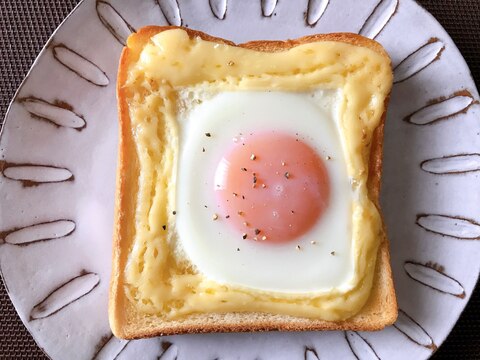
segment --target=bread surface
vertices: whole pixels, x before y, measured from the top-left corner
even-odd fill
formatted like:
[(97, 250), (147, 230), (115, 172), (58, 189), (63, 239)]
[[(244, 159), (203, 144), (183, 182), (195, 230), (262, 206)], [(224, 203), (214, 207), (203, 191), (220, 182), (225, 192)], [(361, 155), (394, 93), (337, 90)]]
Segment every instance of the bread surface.
[[(268, 331), (274, 330), (291, 331), (314, 330), (358, 330), (367, 331), (378, 330), (393, 323), (397, 316), (397, 306), (390, 264), (389, 245), (384, 231), (379, 245), (372, 291), (367, 302), (360, 312), (345, 321), (329, 321), (263, 313), (240, 312), (223, 314), (207, 313), (189, 315), (180, 320), (171, 320), (165, 321), (140, 313), (124, 294), (122, 273), (126, 267), (132, 234), (129, 218), (133, 212), (135, 201), (136, 181), (139, 170), (135, 152), (125, 87), (129, 65), (137, 60), (143, 46), (149, 42), (151, 37), (163, 31), (175, 28), (171, 27), (148, 26), (141, 29), (129, 38), (127, 47), (123, 50), (119, 65), (117, 89), (119, 116), (119, 148), (113, 246), (113, 261), (110, 287), (109, 316), (112, 331), (118, 337), (128, 339), (187, 333), (217, 332)], [(195, 30), (183, 29), (192, 37), (199, 37), (204, 40), (266, 52), (279, 52), (304, 43), (322, 41), (337, 41), (368, 48), (388, 58), (384, 49), (376, 42), (355, 34), (344, 33), (312, 35), (293, 40), (279, 41), (254, 41), (238, 45), (224, 39), (214, 37)], [(369, 176), (367, 185), (370, 198), (378, 208), (382, 165), (382, 154), (385, 111), (379, 125), (373, 133), (369, 162)], [(385, 109), (388, 102), (388, 97), (385, 101)]]

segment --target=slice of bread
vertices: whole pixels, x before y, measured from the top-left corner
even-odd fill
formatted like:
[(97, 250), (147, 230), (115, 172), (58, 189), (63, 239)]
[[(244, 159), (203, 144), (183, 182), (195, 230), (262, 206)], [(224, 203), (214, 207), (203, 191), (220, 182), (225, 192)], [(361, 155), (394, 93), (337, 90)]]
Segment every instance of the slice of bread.
[[(129, 111), (129, 90), (126, 86), (129, 67), (139, 59), (141, 51), (155, 35), (176, 27), (165, 27), (149, 26), (141, 29), (130, 37), (121, 57), (119, 68), (117, 86), (120, 128), (114, 236), (113, 241), (113, 260), (110, 290), (109, 311), (110, 324), (113, 332), (117, 337), (129, 339), (185, 333), (257, 331), (279, 330), (290, 331), (313, 330), (357, 330), (368, 331), (381, 329), (395, 321), (397, 316), (397, 307), (390, 265), (389, 247), (384, 228), (380, 238), (372, 288), (368, 300), (359, 313), (345, 320), (339, 321), (331, 321), (260, 312), (202, 313), (190, 314), (174, 320), (167, 320), (141, 312), (126, 294), (126, 286), (125, 271), (133, 244), (133, 239), (135, 232), (135, 194), (138, 188), (139, 174), (139, 162), (135, 148), (135, 143)], [(326, 41), (340, 42), (371, 49), (390, 61), (384, 49), (376, 42), (358, 35), (343, 33), (307, 36), (296, 40), (278, 41), (255, 41), (239, 45), (223, 39), (213, 37), (198, 31), (184, 29), (191, 38), (199, 37), (204, 40), (264, 52), (281, 52), (302, 44)], [(373, 132), (368, 160), (369, 175), (367, 185), (369, 197), (379, 210), (379, 195), (382, 165), (383, 134), (385, 117), (385, 111), (379, 124)], [(384, 100), (386, 109), (388, 96)]]

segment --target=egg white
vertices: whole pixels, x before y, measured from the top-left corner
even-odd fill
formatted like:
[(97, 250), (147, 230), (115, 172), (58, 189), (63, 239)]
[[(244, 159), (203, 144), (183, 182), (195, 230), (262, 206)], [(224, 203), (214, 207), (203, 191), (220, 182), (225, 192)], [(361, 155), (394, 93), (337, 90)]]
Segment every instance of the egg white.
[[(180, 139), (176, 194), (176, 228), (179, 244), (193, 265), (205, 276), (220, 283), (273, 292), (305, 293), (330, 291), (334, 289), (347, 290), (354, 273), (354, 260), (352, 255), (351, 232), (353, 191), (349, 180), (338, 128), (338, 107), (342, 98), (341, 90), (318, 90), (308, 93), (269, 91), (248, 91), (205, 93), (186, 89), (180, 92), (180, 111), (178, 120)], [(279, 245), (244, 240), (222, 217), (213, 222), (212, 215), (221, 213), (217, 206), (214, 191), (214, 175), (216, 167), (224, 154), (230, 147), (234, 138), (245, 134), (273, 130), (296, 136), (315, 150), (321, 158), (331, 157), (325, 163), (329, 176), (331, 189), (329, 206), (314, 227), (295, 241)]]

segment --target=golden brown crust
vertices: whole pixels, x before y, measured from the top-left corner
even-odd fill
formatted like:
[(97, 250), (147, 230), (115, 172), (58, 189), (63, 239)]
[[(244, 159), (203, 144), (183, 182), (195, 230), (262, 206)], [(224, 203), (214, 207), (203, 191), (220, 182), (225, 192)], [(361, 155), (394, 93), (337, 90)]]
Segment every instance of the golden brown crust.
[[(117, 168), (117, 174), (115, 212), (113, 238), (112, 269), (112, 274), (119, 274), (125, 263), (122, 258), (126, 256), (121, 250), (121, 239), (127, 238), (125, 233), (127, 229), (123, 220), (128, 214), (127, 206), (128, 200), (127, 198), (128, 190), (127, 178), (123, 175), (127, 173), (129, 167), (132, 168), (132, 154), (127, 151), (128, 147), (128, 143), (133, 141), (130, 135), (130, 119), (128, 115), (128, 106), (122, 85), (126, 79), (126, 72), (124, 69), (128, 66), (129, 56), (129, 52), (128, 48), (124, 48), (121, 57), (119, 67), (117, 83), (117, 92), (119, 115), (120, 119), (119, 124), (119, 148)], [(124, 302), (120, 292), (122, 287), (119, 283), (121, 277), (117, 276), (111, 276), (110, 284), (109, 307), (109, 318), (115, 318), (116, 322), (111, 322), (112, 327), (124, 321)], [(111, 329), (116, 333), (120, 329)]]
[[(134, 195), (136, 191), (136, 185), (133, 179), (137, 179), (138, 167), (135, 151), (128, 151), (134, 147), (127, 102), (126, 89), (122, 86), (126, 81), (128, 66), (136, 61), (142, 48), (152, 37), (160, 32), (179, 27), (167, 26), (148, 26), (141, 29), (129, 38), (121, 56), (118, 73), (117, 88), (119, 115), (119, 147), (113, 245), (113, 261), (110, 288), (109, 313), (110, 323), (113, 332), (117, 337), (129, 339), (188, 333), (266, 331), (276, 330), (287, 331), (322, 330), (358, 330), (367, 331), (378, 330), (393, 323), (397, 316), (397, 306), (390, 265), (389, 245), (384, 230), (378, 253), (373, 288), (369, 299), (361, 312), (347, 320), (335, 322), (261, 313), (197, 314), (188, 316), (183, 320), (165, 322), (137, 313), (133, 305), (127, 301), (124, 294), (121, 273), (125, 267), (133, 235), (125, 219), (134, 218)], [(343, 33), (312, 35), (293, 40), (279, 41), (254, 41), (238, 45), (224, 39), (214, 37), (199, 31), (183, 28), (192, 37), (199, 37), (205, 40), (266, 52), (279, 52), (301, 44), (316, 41), (338, 41), (369, 48), (384, 56), (389, 57), (381, 45), (374, 41), (355, 34)], [(371, 145), (368, 186), (369, 196), (379, 209), (379, 198), (383, 150), (384, 112), (380, 124), (373, 133)]]

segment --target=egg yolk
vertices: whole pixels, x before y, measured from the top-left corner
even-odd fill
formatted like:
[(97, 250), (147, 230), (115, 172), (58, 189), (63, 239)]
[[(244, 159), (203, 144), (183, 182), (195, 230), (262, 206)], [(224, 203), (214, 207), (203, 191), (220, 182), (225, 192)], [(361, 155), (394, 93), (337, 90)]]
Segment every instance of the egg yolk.
[(328, 205), (330, 191), (329, 180), (326, 168), (322, 160), (312, 148), (294, 136), (275, 132), (259, 133), (233, 138), (233, 145), (220, 161), (216, 169), (214, 183), (219, 215), (237, 229), (239, 235), (245, 239), (275, 243), (284, 243), (295, 239), (305, 233), (317, 223)]

